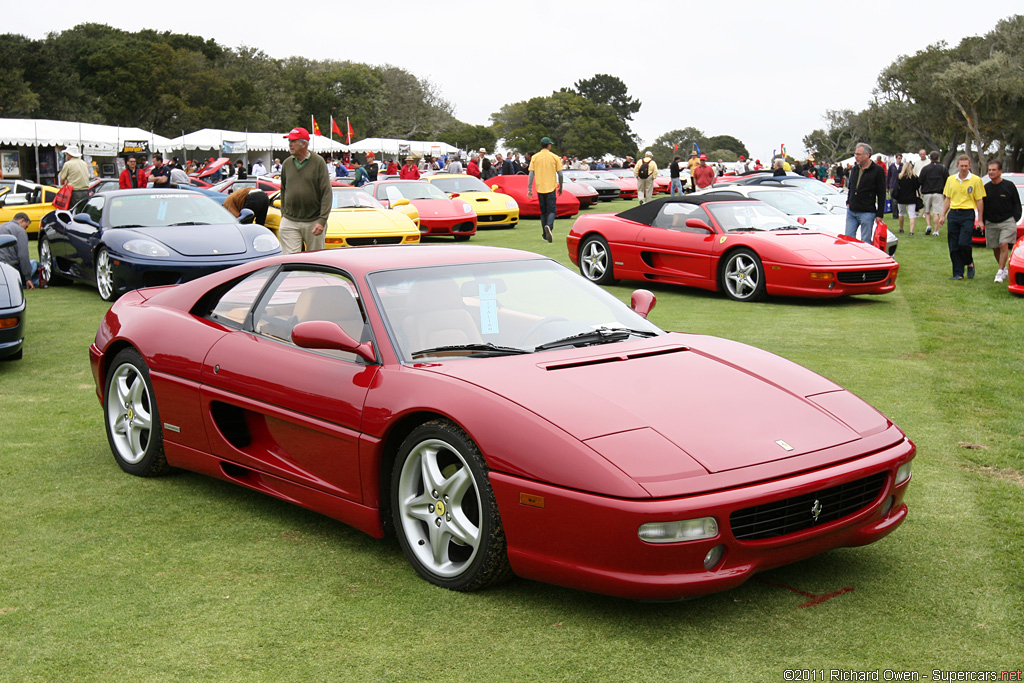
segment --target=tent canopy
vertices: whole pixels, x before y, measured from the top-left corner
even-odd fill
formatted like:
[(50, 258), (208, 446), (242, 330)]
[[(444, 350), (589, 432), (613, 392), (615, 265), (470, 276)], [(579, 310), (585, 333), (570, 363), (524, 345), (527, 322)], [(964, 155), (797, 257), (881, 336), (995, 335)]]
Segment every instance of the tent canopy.
[(173, 148), (172, 140), (136, 127), (124, 127), (42, 119), (0, 118), (0, 143), (8, 145), (40, 146), (44, 147), (59, 146), (80, 146), (86, 154), (100, 156), (116, 156), (121, 150), (125, 141), (148, 141), (151, 150), (165, 152)]
[[(174, 149), (199, 150), (222, 150), (224, 143), (236, 143), (238, 151), (234, 153), (273, 151), (288, 152), (288, 144), (283, 133), (249, 132), (206, 128), (174, 138), (170, 142)], [(348, 151), (348, 146), (323, 136), (311, 136), (310, 148), (319, 153), (336, 153)]]
[(456, 147), (440, 141), (412, 141), (396, 139), (376, 138), (367, 138), (360, 141), (352, 143), (348, 149), (353, 152), (362, 153), (373, 152), (394, 155), (400, 155), (400, 145), (409, 145), (409, 153), (418, 156), (455, 153), (459, 151)]

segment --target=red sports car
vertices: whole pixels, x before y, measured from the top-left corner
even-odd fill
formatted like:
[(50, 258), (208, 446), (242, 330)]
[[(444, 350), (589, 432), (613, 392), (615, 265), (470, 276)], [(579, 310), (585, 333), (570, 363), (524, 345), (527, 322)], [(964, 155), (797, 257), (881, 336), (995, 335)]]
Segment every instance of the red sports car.
[(738, 198), (707, 198), (701, 195), (661, 198), (617, 214), (599, 214), (580, 217), (567, 235), (568, 256), (587, 278), (601, 285), (620, 279), (656, 281), (724, 291), (733, 300), (757, 300), (766, 294), (811, 297), (835, 297), (854, 294), (882, 294), (894, 290), (899, 266), (890, 256), (858, 240), (805, 228), (780, 211), (760, 201)]
[(578, 199), (581, 209), (589, 208), (599, 201), (599, 192), (584, 181), (576, 181), (565, 178), (563, 184), (563, 192), (569, 192)]
[[(1009, 272), (1008, 283), (1009, 292), (1019, 295), (1024, 295), (1024, 237), (1020, 237), (1015, 245), (1011, 250), (1007, 267)], [(1020, 235), (1021, 229), (1018, 225), (1018, 235)]]
[(405, 198), (415, 207), (419, 214), (421, 235), (434, 236), (452, 236), (457, 241), (468, 241), (476, 232), (479, 218), (468, 202), (458, 198), (451, 198), (440, 188), (428, 182), (413, 180), (387, 180), (366, 184), (362, 189), (370, 193), (388, 209), (392, 202)]
[[(521, 217), (540, 218), (539, 202), (535, 186), (532, 198), (527, 198), (528, 175), (519, 175), (501, 175), (493, 177), (484, 182), (494, 191), (509, 195), (519, 204)], [(556, 194), (556, 218), (570, 217), (580, 212), (580, 200), (569, 191), (565, 189), (563, 184), (563, 191), (560, 196)], [(568, 182), (568, 178), (564, 178), (564, 182)]]
[(230, 194), (235, 191), (246, 187), (261, 190), (270, 195), (280, 191), (280, 183), (279, 179), (266, 176), (250, 176), (243, 179), (234, 176), (221, 181), (210, 188), (215, 191)]
[[(514, 575), (589, 591), (641, 599), (672, 599), (731, 588), (759, 572), (839, 547), (872, 543), (896, 529), (908, 514), (904, 500), (916, 448), (901, 430), (865, 402), (814, 372), (756, 348), (714, 337), (664, 332), (644, 318), (655, 302), (649, 291), (634, 292), (632, 309), (551, 259), (508, 249), (447, 245), (433, 248), (359, 247), (274, 257), (180, 285), (128, 292), (106, 314), (89, 354), (113, 457), (126, 473), (152, 477), (178, 467), (214, 476), (307, 507), (379, 537), (393, 532), (417, 573), (438, 586), (468, 592)], [(737, 412), (737, 397), (758, 409)]]

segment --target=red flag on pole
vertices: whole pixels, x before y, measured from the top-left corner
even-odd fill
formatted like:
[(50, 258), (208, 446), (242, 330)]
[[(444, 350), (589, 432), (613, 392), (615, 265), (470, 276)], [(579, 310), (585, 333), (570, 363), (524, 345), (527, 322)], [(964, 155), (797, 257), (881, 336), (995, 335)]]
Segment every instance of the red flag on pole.
[(351, 144), (352, 138), (354, 134), (354, 131), (352, 127), (348, 117), (346, 117), (347, 129), (347, 139), (346, 144)]
[(320, 128), (315, 120), (315, 117), (311, 116), (312, 123), (313, 129), (313, 134), (318, 136), (322, 135)]
[(332, 132), (338, 134), (341, 138), (343, 134), (336, 122), (331, 115), (331, 128)]

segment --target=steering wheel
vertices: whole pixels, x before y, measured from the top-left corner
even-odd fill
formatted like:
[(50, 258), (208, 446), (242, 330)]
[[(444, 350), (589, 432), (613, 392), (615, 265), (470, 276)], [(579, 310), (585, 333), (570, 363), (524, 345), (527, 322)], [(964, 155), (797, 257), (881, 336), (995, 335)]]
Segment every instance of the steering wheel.
[(523, 344), (536, 332), (541, 328), (546, 325), (557, 322), (567, 321), (568, 319), (563, 316), (546, 316), (535, 323), (520, 337), (516, 344), (517, 346)]

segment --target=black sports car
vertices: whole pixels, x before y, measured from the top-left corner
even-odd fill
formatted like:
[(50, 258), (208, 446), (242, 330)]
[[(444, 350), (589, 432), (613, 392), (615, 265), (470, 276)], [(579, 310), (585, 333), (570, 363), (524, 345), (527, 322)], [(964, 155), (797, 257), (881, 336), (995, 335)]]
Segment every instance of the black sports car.
[[(25, 324), (24, 323), (26, 304), (21, 284), (21, 275), (16, 269), (5, 263), (0, 263), (0, 360), (14, 360), (22, 358)], [(9, 248), (15, 245), (16, 241), (12, 235), (1, 235), (0, 240), (0, 249)]]
[[(82, 280), (94, 284), (104, 300), (111, 301), (127, 291), (142, 287), (180, 283), (232, 266), (281, 252), (280, 244), (271, 231), (260, 225), (241, 224), (222, 206), (204, 195), (188, 190), (144, 190), (134, 189), (98, 193), (70, 211), (53, 211), (42, 218), (39, 239), (39, 258), (50, 284), (62, 284), (70, 280)], [(247, 209), (240, 219), (243, 224), (253, 216)]]

